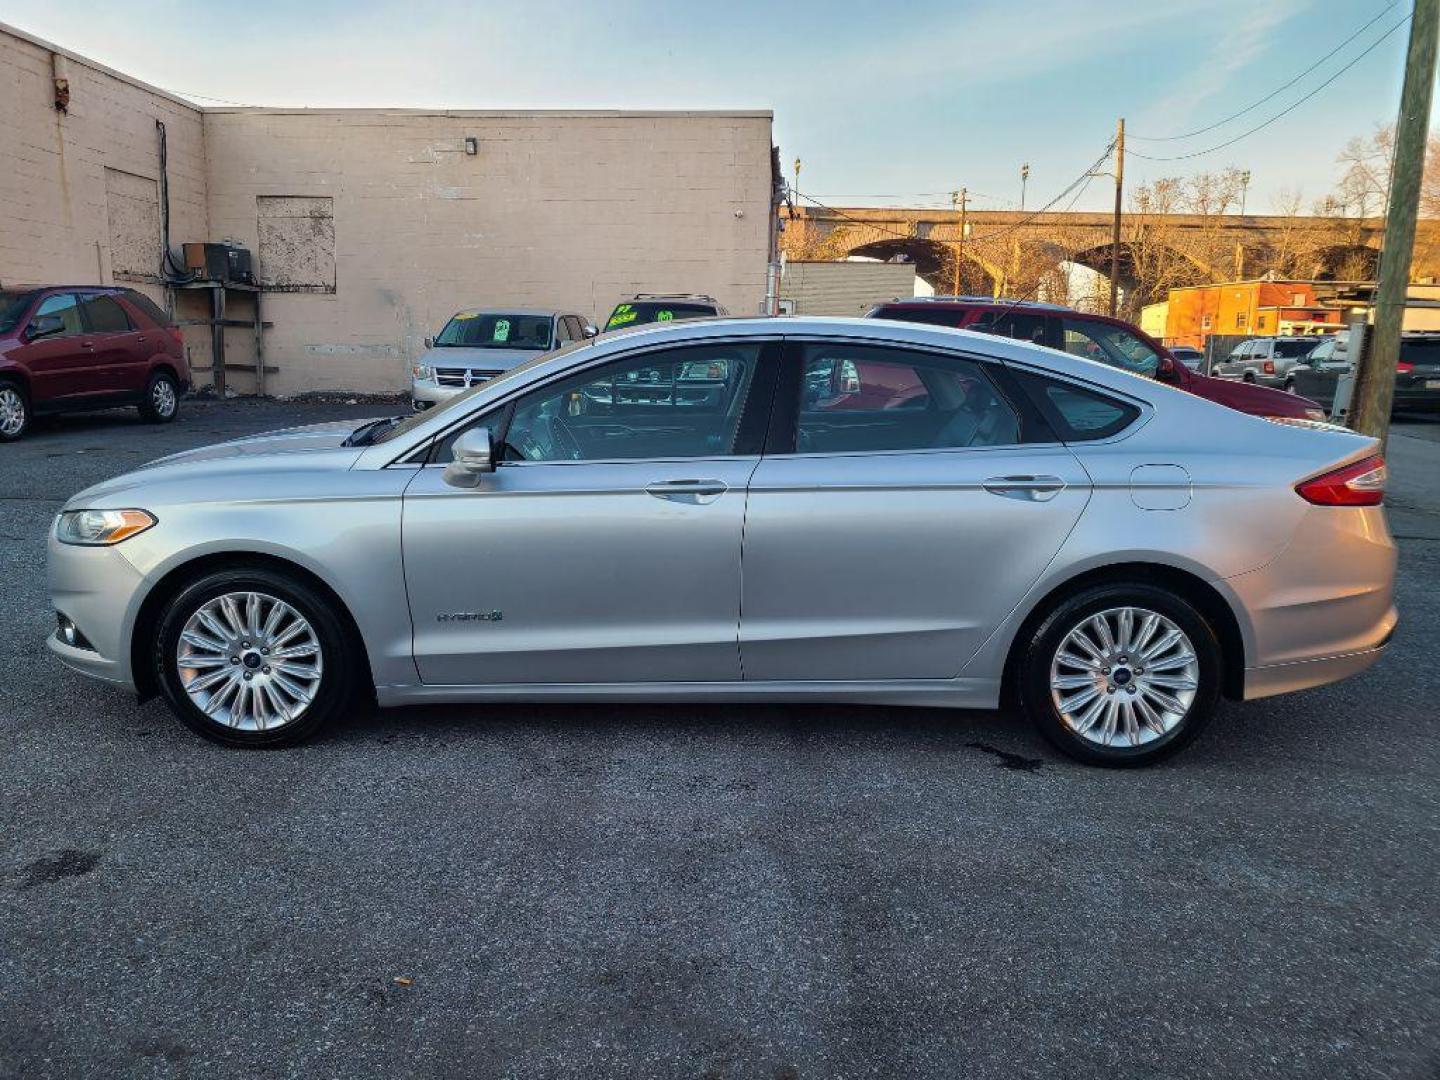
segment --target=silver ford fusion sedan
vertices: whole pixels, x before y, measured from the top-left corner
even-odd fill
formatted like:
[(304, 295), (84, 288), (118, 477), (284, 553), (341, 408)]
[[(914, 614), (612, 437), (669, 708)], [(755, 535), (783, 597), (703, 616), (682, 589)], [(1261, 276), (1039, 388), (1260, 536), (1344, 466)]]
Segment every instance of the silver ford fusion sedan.
[(889, 321), (817, 319), (680, 322), (576, 344), (523, 365), (418, 416), (287, 430), (175, 455), (77, 494), (57, 518), (48, 553), (57, 627), (49, 646), (68, 666), (144, 696), (163, 694), (185, 725), (220, 742), (251, 747), (295, 742), (364, 703), (597, 700), (832, 701), (989, 708), (1012, 699), (1060, 750), (1091, 763), (1134, 766), (1177, 751), (1202, 729), (1221, 694), (1244, 700), (1325, 684), (1368, 668), (1392, 636), (1395, 551), (1381, 506), (1386, 473), (1375, 441), (1338, 429), (1257, 419), (1128, 373), (1009, 339)]

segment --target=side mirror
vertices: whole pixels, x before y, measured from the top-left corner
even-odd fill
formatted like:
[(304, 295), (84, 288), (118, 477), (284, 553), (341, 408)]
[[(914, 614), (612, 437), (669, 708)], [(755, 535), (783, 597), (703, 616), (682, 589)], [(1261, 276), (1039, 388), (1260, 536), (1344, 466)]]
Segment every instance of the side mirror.
[(1168, 380), (1173, 380), (1176, 376), (1176, 361), (1170, 357), (1161, 357), (1157, 365), (1156, 372), (1158, 378)]
[(32, 341), (62, 333), (64, 329), (64, 321), (60, 315), (50, 314), (37, 315), (30, 321), (27, 331), (28, 338)]
[(484, 426), (467, 430), (457, 438), (452, 448), (453, 460), (446, 467), (443, 474), (444, 481), (452, 486), (466, 488), (474, 488), (478, 486), (483, 475), (494, 471), (493, 446), (490, 430)]
[(583, 328), (583, 336), (588, 339), (596, 337), (599, 332), (598, 328), (592, 324), (586, 323)]
[(434, 347), (434, 341), (433, 337), (428, 336), (425, 337), (423, 342), (424, 346), (427, 350)]

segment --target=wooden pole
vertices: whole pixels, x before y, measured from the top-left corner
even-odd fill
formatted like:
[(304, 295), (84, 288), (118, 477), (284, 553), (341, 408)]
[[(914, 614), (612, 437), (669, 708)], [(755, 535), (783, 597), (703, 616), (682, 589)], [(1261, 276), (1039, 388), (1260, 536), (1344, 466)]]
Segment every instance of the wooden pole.
[(1415, 0), (1396, 135), (1385, 232), (1379, 265), (1370, 347), (1357, 363), (1354, 395), (1349, 417), (1355, 431), (1379, 438), (1383, 446), (1387, 439), (1410, 271), (1436, 69), (1437, 31), (1440, 27), (1440, 0)]
[(1120, 118), (1117, 125), (1117, 134), (1115, 148), (1115, 188), (1114, 211), (1112, 227), (1112, 250), (1110, 268), (1109, 297), (1109, 316), (1116, 317), (1118, 307), (1118, 285), (1123, 189), (1125, 120)]

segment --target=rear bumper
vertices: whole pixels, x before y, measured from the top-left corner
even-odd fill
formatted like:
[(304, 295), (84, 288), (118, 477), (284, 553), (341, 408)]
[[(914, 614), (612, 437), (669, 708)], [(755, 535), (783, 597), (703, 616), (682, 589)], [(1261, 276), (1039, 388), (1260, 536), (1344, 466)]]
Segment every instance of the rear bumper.
[(1336, 682), (1360, 673), (1372, 666), (1383, 654), (1386, 646), (1382, 644), (1370, 649), (1337, 656), (1246, 670), (1244, 680), (1244, 700), (1250, 700), (1312, 688)]

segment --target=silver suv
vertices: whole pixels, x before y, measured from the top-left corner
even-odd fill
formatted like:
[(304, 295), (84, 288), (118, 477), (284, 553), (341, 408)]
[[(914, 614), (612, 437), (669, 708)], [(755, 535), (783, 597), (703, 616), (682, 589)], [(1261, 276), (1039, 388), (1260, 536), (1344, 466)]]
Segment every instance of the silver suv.
[(1317, 344), (1318, 338), (1311, 336), (1275, 336), (1249, 339), (1234, 347), (1229, 355), (1215, 364), (1212, 375), (1241, 381), (1291, 389), (1290, 376), (1293, 368), (1303, 360)]
[(574, 313), (544, 309), (468, 309), (455, 314), (436, 337), (425, 341), (426, 351), (412, 366), (412, 407), (419, 413), (467, 389), (546, 352), (596, 335), (596, 329), (586, 318)]

